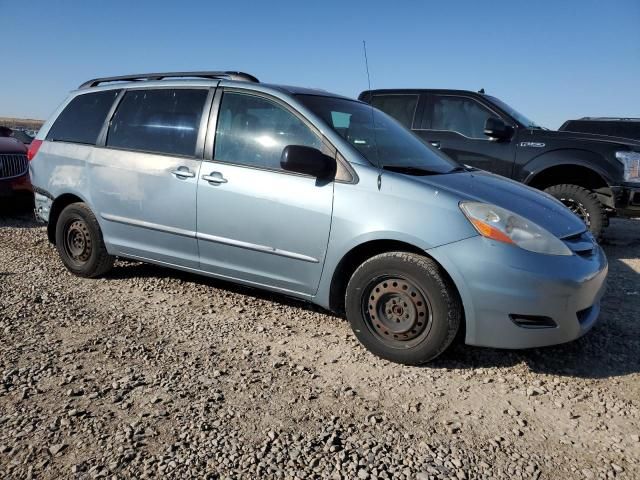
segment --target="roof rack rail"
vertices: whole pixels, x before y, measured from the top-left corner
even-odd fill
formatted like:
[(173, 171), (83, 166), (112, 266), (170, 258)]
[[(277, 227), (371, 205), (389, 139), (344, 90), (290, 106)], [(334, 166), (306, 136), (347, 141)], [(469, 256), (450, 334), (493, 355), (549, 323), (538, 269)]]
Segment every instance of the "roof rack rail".
[(167, 78), (196, 78), (219, 79), (225, 79), (258, 83), (260, 81), (254, 76), (247, 73), (235, 71), (195, 71), (191, 72), (166, 72), (139, 74), (108, 77), (97, 78), (86, 81), (79, 86), (79, 89), (84, 89), (94, 87), (104, 83), (123, 81), (161, 80)]

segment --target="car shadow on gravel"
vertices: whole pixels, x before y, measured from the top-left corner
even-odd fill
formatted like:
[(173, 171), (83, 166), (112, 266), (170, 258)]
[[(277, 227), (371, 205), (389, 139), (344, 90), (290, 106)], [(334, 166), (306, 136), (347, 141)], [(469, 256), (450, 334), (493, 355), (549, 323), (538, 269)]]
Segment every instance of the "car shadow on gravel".
[(223, 280), (151, 264), (123, 259), (119, 259), (114, 268), (105, 275), (106, 279), (159, 278), (168, 277), (186, 282), (247, 296), (280, 304), (284, 306), (300, 308), (311, 311), (318, 312), (338, 318), (342, 318), (333, 313), (325, 310), (323, 308), (300, 299), (269, 291), (250, 287)]
[(44, 225), (35, 221), (33, 198), (4, 198), (0, 199), (0, 228), (4, 227), (25, 228), (37, 228)]

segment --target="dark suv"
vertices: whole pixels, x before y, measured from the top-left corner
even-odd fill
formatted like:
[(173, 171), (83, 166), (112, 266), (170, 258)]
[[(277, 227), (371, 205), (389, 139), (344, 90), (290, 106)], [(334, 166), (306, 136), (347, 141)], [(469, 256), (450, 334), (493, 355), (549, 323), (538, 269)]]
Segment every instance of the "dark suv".
[(551, 131), (540, 126), (497, 98), (480, 91), (412, 89), (369, 90), (360, 94), (359, 98), (386, 112), (433, 146), (440, 149), (459, 162), (511, 178), (547, 192), (560, 200), (575, 213), (581, 217), (596, 236), (600, 236), (611, 215), (640, 216), (640, 142), (634, 140), (563, 131)]

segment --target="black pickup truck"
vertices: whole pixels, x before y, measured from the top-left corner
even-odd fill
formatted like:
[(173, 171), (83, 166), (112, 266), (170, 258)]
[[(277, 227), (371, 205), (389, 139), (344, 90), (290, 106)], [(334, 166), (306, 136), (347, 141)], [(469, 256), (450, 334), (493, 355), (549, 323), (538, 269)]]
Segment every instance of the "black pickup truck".
[(553, 195), (583, 219), (595, 236), (599, 238), (612, 215), (640, 217), (640, 142), (628, 139), (565, 131), (551, 131), (540, 126), (497, 98), (480, 91), (417, 89), (387, 89), (361, 92), (359, 98), (392, 116), (427, 142), (461, 163), (508, 177)]

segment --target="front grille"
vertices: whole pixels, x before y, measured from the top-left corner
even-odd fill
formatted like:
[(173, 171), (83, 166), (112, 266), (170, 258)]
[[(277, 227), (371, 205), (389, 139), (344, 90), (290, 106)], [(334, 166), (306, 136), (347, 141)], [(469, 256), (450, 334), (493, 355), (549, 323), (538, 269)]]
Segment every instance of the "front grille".
[(27, 173), (28, 165), (27, 156), (24, 154), (0, 154), (0, 179), (6, 179), (21, 176)]

